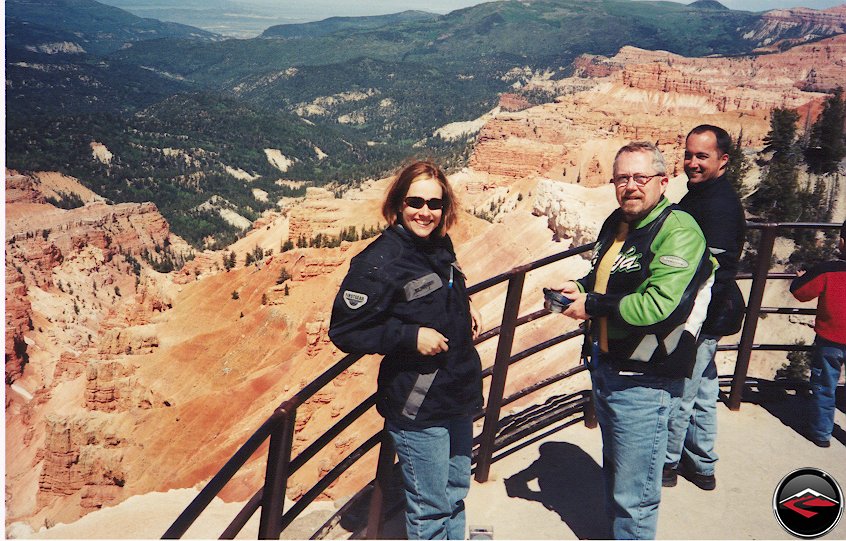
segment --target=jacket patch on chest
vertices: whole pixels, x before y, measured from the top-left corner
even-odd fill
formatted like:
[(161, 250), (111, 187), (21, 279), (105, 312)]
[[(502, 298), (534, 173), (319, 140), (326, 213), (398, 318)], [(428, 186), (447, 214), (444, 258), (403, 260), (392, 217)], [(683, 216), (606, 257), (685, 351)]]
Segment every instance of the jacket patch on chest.
[(366, 294), (364, 294), (348, 290), (344, 290), (343, 297), (345, 303), (350, 309), (355, 310), (367, 303), (368, 297)]
[(626, 252), (619, 254), (615, 261), (611, 271), (612, 274), (616, 272), (632, 272), (639, 271), (641, 268), (640, 260), (643, 254), (641, 253), (636, 253), (636, 249), (635, 246), (631, 246)]
[(419, 298), (423, 297), (443, 287), (443, 283), (440, 277), (435, 273), (431, 273), (419, 278), (415, 279), (407, 283), (403, 287), (406, 301), (410, 301)]

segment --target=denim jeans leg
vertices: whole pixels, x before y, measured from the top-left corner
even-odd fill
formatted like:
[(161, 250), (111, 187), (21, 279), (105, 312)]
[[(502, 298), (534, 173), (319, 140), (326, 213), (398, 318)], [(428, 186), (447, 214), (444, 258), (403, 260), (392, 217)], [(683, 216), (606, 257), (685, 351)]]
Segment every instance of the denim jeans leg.
[(472, 424), (468, 417), (462, 421), (447, 421), (424, 427), (417, 426), (412, 423), (388, 421), (386, 426), (395, 444), (402, 474), (406, 498), (406, 530), (409, 539), (464, 539), (464, 498), (469, 490), (470, 476), (470, 449), (472, 445)]
[(450, 421), (450, 442), (449, 475), (447, 489), (447, 494), (451, 509), (451, 514), (447, 527), (447, 533), (448, 539), (465, 539), (466, 524), (465, 499), (469, 493), (471, 478), (471, 461), (473, 438), (472, 416)]
[(692, 466), (695, 472), (704, 475), (714, 475), (716, 463), (719, 457), (715, 451), (715, 446), (717, 431), (717, 403), (719, 395), (719, 383), (715, 359), (719, 337), (705, 337), (701, 342), (697, 350), (697, 365), (701, 359), (705, 366), (699, 381), (691, 418), (684, 442), (683, 459)]
[(718, 457), (714, 449), (717, 425), (716, 414), (716, 405), (719, 393), (719, 384), (715, 361), (715, 356), (719, 337), (701, 336), (698, 344), (695, 363), (691, 377), (684, 380), (684, 389), (679, 405), (670, 416), (667, 453), (665, 460), (666, 464), (677, 465), (683, 456), (694, 467), (696, 472), (706, 475), (712, 475)]
[(597, 421), (600, 427), (602, 446), (602, 467), (604, 509), (606, 516), (610, 518), (614, 516), (613, 494), (614, 490), (614, 471), (612, 467), (604, 467), (613, 463), (613, 447), (611, 434), (610, 423), (615, 413), (610, 410), (607, 402), (604, 398), (607, 394), (607, 387), (604, 376), (605, 369), (600, 369), (597, 361), (598, 357), (593, 356), (595, 369), (591, 371), (592, 389), (592, 395)]
[(594, 371), (597, 420), (601, 426), (603, 441), (603, 472), (606, 488), (606, 508), (610, 510), (613, 538), (618, 539), (654, 539), (656, 534), (661, 485), (661, 473), (667, 447), (668, 420), (671, 409), (677, 406), (683, 387), (683, 380), (642, 375), (636, 376), (621, 376), (603, 362)]
[(829, 341), (817, 336), (813, 346), (810, 381), (812, 393), (809, 415), (809, 434), (814, 440), (826, 441), (830, 440), (834, 425), (835, 393), (836, 387), (846, 355), (846, 346)]

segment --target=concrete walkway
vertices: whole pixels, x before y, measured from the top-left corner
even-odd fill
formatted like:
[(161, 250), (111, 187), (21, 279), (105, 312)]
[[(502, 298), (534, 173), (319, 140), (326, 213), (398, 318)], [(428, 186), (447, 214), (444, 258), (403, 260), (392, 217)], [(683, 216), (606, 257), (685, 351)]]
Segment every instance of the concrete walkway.
[[(793, 539), (775, 520), (772, 505), (773, 494), (779, 481), (790, 472), (801, 467), (816, 467), (829, 473), (846, 489), (846, 433), (837, 429), (831, 448), (818, 448), (791, 428), (798, 416), (790, 407), (790, 400), (760, 405), (744, 403), (739, 412), (731, 412), (723, 404), (719, 406), (717, 489), (710, 492), (702, 491), (680, 476), (677, 487), (663, 489), (658, 528), (658, 539)], [(530, 443), (504, 450), (491, 468), (493, 481), (483, 484), (473, 483), (468, 500), (468, 524), (493, 527), (495, 539), (595, 539), (608, 537), (607, 521), (604, 516), (601, 483), (601, 442), (599, 429), (587, 429), (580, 423), (556, 431), (554, 427)], [(846, 521), (845, 517), (825, 539), (846, 539)], [(846, 415), (838, 409), (836, 419), (840, 427), (846, 427)]]

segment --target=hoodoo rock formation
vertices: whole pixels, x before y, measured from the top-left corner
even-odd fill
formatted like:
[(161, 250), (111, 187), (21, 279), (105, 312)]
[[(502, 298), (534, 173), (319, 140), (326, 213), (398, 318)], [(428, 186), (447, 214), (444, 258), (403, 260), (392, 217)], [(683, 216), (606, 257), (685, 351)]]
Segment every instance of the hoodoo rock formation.
[(5, 380), (7, 385), (14, 383), (22, 375), (23, 367), (27, 360), (27, 344), (25, 338), (25, 333), (32, 330), (31, 304), (27, 295), (27, 287), (22, 273), (7, 261), (6, 268), (5, 310), (6, 318)]

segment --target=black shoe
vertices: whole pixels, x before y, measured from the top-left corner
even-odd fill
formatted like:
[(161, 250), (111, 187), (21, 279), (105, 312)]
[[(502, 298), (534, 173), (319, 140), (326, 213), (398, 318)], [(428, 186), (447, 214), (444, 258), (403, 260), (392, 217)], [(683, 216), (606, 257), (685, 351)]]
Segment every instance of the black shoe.
[(829, 439), (819, 439), (815, 437), (809, 431), (805, 431), (801, 434), (807, 439), (813, 443), (818, 447), (824, 448), (828, 448), (832, 445)]
[(716, 489), (716, 482), (715, 475), (706, 475), (691, 471), (683, 467), (680, 470), (681, 475), (686, 479), (702, 490), (710, 491)]
[(677, 467), (673, 465), (665, 464), (662, 471), (662, 487), (673, 487), (677, 485), (678, 472)]

